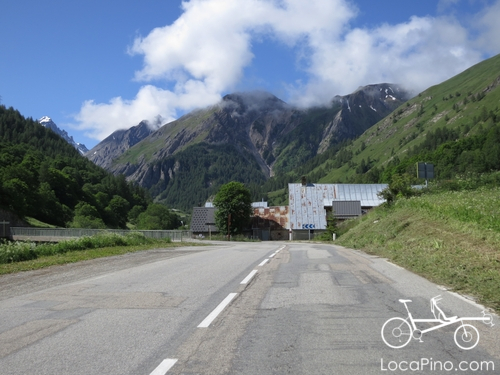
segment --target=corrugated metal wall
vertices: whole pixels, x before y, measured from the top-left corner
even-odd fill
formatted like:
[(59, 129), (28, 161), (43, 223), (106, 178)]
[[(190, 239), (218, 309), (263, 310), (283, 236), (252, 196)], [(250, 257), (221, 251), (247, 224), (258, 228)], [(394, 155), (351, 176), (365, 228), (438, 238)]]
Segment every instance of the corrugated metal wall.
[(333, 201), (360, 201), (362, 207), (374, 207), (379, 205), (385, 201), (376, 195), (388, 186), (385, 184), (302, 184), (289, 184), (289, 211), (290, 209), (289, 229), (296, 230), (322, 230), (326, 229), (326, 213), (325, 206), (331, 206)]
[(290, 229), (295, 230), (326, 229), (326, 212), (323, 205), (325, 199), (333, 200), (335, 196), (335, 185), (331, 184), (310, 184), (306, 185), (298, 184), (289, 184), (289, 191)]

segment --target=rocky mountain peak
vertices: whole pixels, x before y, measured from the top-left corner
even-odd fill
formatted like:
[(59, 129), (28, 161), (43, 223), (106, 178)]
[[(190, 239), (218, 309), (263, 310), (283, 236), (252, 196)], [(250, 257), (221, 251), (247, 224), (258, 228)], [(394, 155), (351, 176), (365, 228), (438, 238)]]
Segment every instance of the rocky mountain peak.
[(110, 166), (113, 160), (154, 132), (154, 129), (146, 121), (142, 121), (137, 125), (130, 128), (131, 129), (119, 130), (114, 132), (89, 151), (87, 152), (86, 156), (96, 164), (104, 168), (106, 168)]
[(61, 129), (55, 124), (51, 118), (47, 116), (43, 116), (37, 121), (43, 126), (50, 129), (60, 136), (80, 152), (81, 155), (84, 155), (88, 151), (87, 147), (83, 144), (76, 142), (75, 141), (72, 136), (69, 135), (66, 131)]

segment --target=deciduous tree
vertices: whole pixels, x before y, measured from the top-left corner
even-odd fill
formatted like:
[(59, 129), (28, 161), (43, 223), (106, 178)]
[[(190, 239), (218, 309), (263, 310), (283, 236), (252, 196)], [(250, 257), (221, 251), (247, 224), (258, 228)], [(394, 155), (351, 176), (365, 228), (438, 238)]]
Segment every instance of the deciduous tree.
[(216, 195), (213, 203), (217, 209), (215, 216), (215, 221), (218, 228), (221, 233), (240, 234), (248, 224), (250, 220), (252, 212), (251, 201), (251, 194), (248, 188), (247, 189), (243, 183), (233, 181), (222, 186)]

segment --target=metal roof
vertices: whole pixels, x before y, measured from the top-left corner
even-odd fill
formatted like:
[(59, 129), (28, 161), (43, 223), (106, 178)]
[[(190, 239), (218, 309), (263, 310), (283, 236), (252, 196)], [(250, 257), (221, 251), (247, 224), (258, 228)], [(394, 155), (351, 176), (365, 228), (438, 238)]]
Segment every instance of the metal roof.
[(386, 184), (336, 184), (336, 195), (333, 200), (342, 201), (354, 201), (359, 200), (362, 207), (375, 207), (385, 202), (385, 200), (378, 197), (378, 193), (384, 189), (389, 185)]
[(385, 200), (378, 198), (377, 194), (388, 186), (386, 184), (310, 184), (304, 185), (300, 183), (289, 184), (289, 211), (290, 215), (289, 228), (293, 230), (326, 229), (326, 212), (324, 207), (331, 206), (333, 201), (360, 201), (362, 207), (374, 207), (380, 205)]

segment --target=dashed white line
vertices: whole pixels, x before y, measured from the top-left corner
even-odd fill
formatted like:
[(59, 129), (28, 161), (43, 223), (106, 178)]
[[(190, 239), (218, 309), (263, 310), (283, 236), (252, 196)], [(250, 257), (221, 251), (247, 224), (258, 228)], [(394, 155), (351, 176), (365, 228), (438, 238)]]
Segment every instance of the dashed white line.
[(256, 270), (252, 270), (254, 271), (251, 271), (249, 275), (244, 279), (243, 280), (240, 284), (247, 284), (253, 277), (258, 271)]
[(223, 310), (232, 300), (237, 294), (238, 293), (231, 293), (209, 314), (198, 326), (198, 328), (207, 328)]
[(265, 259), (265, 260), (261, 262), (258, 266), (262, 266), (268, 262), (269, 260), (270, 259)]
[(277, 254), (275, 253), (272, 254), (268, 257), (271, 258), (275, 256)]
[(149, 374), (151, 375), (165, 375), (174, 365), (177, 361), (177, 359), (164, 359), (160, 364), (154, 371)]

